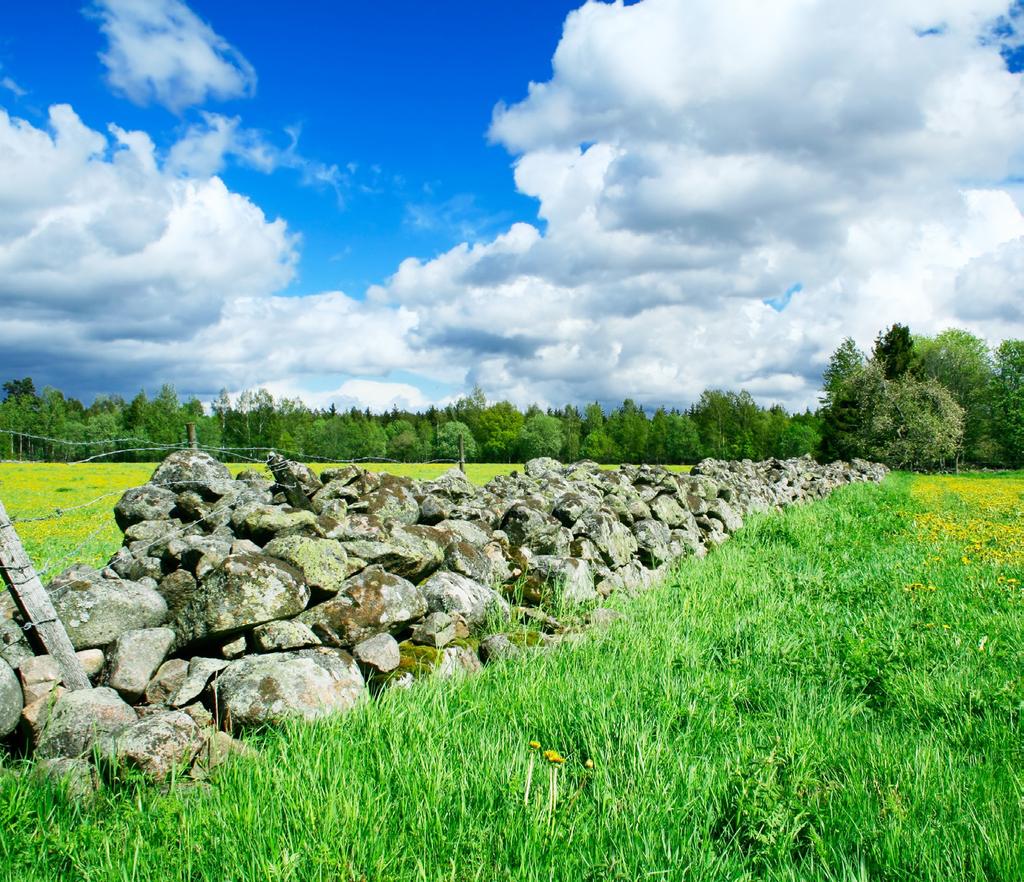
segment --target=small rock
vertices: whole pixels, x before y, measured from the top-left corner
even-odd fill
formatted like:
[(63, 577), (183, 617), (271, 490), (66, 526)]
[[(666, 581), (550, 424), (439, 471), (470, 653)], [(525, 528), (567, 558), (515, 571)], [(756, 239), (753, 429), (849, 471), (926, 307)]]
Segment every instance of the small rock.
[(165, 661), (159, 668), (145, 689), (145, 700), (152, 705), (166, 704), (169, 700), (181, 687), (185, 680), (188, 673), (189, 664), (185, 659), (176, 658)]
[(45, 727), (50, 712), (56, 703), (67, 690), (60, 685), (54, 687), (52, 692), (30, 704), (25, 705), (21, 713), (20, 728), (31, 745), (37, 744)]
[(479, 657), (484, 664), (499, 660), (516, 657), (522, 654), (522, 649), (511, 641), (507, 634), (491, 634), (482, 640), (478, 649)]
[(587, 617), (587, 623), (591, 626), (597, 628), (607, 627), (611, 624), (624, 618), (623, 614), (616, 610), (606, 607), (598, 607), (590, 612)]
[(412, 642), (437, 648), (442, 648), (455, 639), (455, 624), (451, 616), (446, 613), (438, 611), (429, 614), (420, 622), (413, 626), (411, 637)]
[(283, 620), (266, 623), (253, 629), (252, 637), (255, 647), (261, 652), (276, 652), (321, 645), (321, 641), (306, 624), (294, 620)]
[(108, 676), (108, 685), (115, 690), (129, 703), (135, 703), (144, 693), (153, 676), (165, 659), (175, 639), (175, 632), (167, 627), (127, 631), (119, 637), (112, 650)]
[(243, 742), (222, 731), (214, 731), (209, 736), (196, 756), (191, 774), (193, 778), (202, 778), (234, 757), (250, 757), (256, 755), (256, 751)]
[(224, 645), (221, 650), (221, 654), (225, 659), (232, 660), (239, 658), (245, 654), (247, 647), (247, 641), (244, 634)]
[(199, 657), (193, 657), (188, 663), (188, 674), (177, 691), (167, 703), (172, 707), (180, 707), (193, 701), (202, 693), (211, 677), (227, 668), (231, 663), (222, 659)]
[(357, 644), (353, 650), (353, 655), (360, 664), (379, 673), (387, 673), (397, 668), (401, 660), (399, 644), (390, 634), (382, 633), (369, 638)]

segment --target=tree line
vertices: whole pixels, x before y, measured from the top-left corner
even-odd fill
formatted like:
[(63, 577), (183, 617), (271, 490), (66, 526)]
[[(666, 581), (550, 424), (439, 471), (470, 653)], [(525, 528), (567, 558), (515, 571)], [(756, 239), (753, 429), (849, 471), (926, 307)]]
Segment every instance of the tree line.
[(200, 445), (227, 459), (263, 459), (268, 448), (307, 459), (425, 461), (458, 459), (460, 437), (468, 461), (519, 462), (546, 455), (568, 462), (586, 458), (605, 463), (687, 464), (708, 457), (726, 459), (813, 456), (825, 461), (865, 457), (912, 470), (962, 465), (1024, 466), (1024, 340), (1007, 340), (994, 349), (970, 332), (953, 329), (931, 337), (913, 335), (907, 326), (898, 324), (879, 334), (869, 355), (847, 338), (832, 355), (823, 376), (820, 408), (792, 414), (779, 405), (761, 407), (747, 391), (706, 390), (690, 408), (647, 411), (631, 399), (608, 411), (597, 402), (582, 407), (520, 409), (507, 401), (489, 402), (480, 388), (445, 407), (418, 412), (312, 409), (296, 398), (275, 398), (265, 389), (247, 390), (232, 398), (225, 390), (207, 407), (194, 396), (183, 401), (172, 385), (164, 385), (152, 398), (143, 390), (129, 401), (117, 395), (100, 395), (88, 406), (50, 386), (38, 391), (31, 377), (4, 382), (0, 418), (0, 458), (69, 461), (121, 450), (108, 461), (150, 461), (161, 456), (156, 448), (184, 443), (186, 423), (195, 424)]
[[(217, 451), (224, 457), (263, 459), (267, 448), (315, 459), (390, 459), (405, 462), (458, 459), (461, 436), (467, 461), (520, 462), (538, 456), (551, 456), (568, 462), (588, 458), (603, 462), (693, 463), (704, 457), (743, 458), (791, 457), (816, 452), (821, 438), (820, 419), (811, 412), (790, 415), (780, 406), (762, 407), (746, 392), (708, 390), (687, 410), (660, 408), (650, 414), (630, 399), (608, 412), (599, 403), (545, 410), (533, 405), (523, 411), (507, 401), (488, 402), (480, 388), (446, 407), (414, 412), (395, 409), (378, 415), (367, 410), (312, 409), (296, 398), (274, 398), (265, 388), (245, 391), (233, 398), (223, 391), (208, 408), (195, 397), (182, 401), (172, 385), (165, 385), (152, 398), (143, 391), (129, 401), (115, 395), (99, 396), (88, 406), (50, 386), (38, 392), (31, 378), (3, 383), (4, 399), (0, 405), (0, 428), (17, 434), (0, 434), (0, 458), (70, 461), (114, 450), (128, 451), (102, 458), (106, 461), (149, 461), (160, 455), (152, 447), (184, 443), (186, 424), (194, 423), (200, 445)], [(109, 439), (124, 439), (116, 444), (103, 444)]]

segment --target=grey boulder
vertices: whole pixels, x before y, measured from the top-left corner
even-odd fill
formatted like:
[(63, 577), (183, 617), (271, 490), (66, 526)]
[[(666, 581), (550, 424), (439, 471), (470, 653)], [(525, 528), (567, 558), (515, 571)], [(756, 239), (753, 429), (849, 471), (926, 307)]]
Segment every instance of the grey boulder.
[(65, 757), (77, 757), (86, 753), (105, 736), (114, 734), (137, 719), (137, 714), (114, 690), (106, 687), (99, 687), (94, 689), (66, 692), (59, 697), (49, 713), (36, 747), (35, 756), (40, 759), (60, 756)]
[(221, 675), (216, 685), (221, 707), (235, 725), (246, 727), (259, 725), (291, 716), (312, 719), (352, 708), (365, 693), (364, 680), (354, 660), (346, 653), (339, 650), (321, 648), (288, 653), (278, 653), (247, 657), (232, 663)]
[(108, 670), (108, 685), (115, 690), (129, 703), (135, 703), (144, 693), (153, 676), (165, 659), (175, 640), (175, 632), (167, 627), (128, 631), (119, 636), (112, 650)]
[(56, 612), (62, 622), (75, 649), (83, 649), (101, 647), (111, 643), (126, 631), (159, 626), (167, 619), (167, 604), (159, 593), (146, 585), (126, 580), (106, 579), (83, 573), (80, 577), (62, 581), (55, 590), (51, 584), (51, 594)]
[(137, 770), (156, 780), (162, 780), (177, 769), (184, 769), (192, 760), (203, 745), (204, 734), (192, 717), (181, 711), (164, 711), (143, 717), (101, 740), (99, 746), (100, 757), (111, 767)]
[(160, 485), (176, 493), (193, 491), (208, 499), (218, 499), (231, 491), (234, 485), (229, 469), (207, 453), (196, 450), (181, 450), (170, 454), (155, 470), (150, 480), (152, 484)]
[(491, 616), (499, 617), (507, 620), (510, 614), (509, 604), (494, 590), (462, 575), (451, 572), (438, 572), (421, 586), (430, 612), (444, 612), (450, 614), (459, 614), (471, 630), (477, 629), (484, 625)]
[(427, 612), (427, 601), (422, 590), (401, 576), (385, 571), (381, 566), (371, 566), (349, 579), (336, 597), (310, 608), (299, 616), (298, 620), (310, 627), (326, 645), (349, 647), (377, 633), (398, 631)]
[(293, 617), (305, 608), (310, 596), (309, 589), (298, 572), (286, 563), (271, 557), (245, 554), (228, 556), (220, 566), (203, 579), (190, 602), (182, 609), (174, 623), (181, 645), (200, 639), (233, 634), (243, 629), (277, 619)]

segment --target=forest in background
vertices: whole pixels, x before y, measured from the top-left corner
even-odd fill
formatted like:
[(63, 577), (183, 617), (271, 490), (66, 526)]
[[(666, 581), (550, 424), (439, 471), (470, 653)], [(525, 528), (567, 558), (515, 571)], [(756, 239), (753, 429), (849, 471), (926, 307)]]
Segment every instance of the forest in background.
[(904, 468), (944, 467), (962, 463), (990, 466), (1018, 466), (1024, 463), (1024, 341), (1008, 340), (995, 349), (967, 331), (950, 330), (933, 337), (914, 336), (905, 325), (895, 325), (879, 335), (870, 354), (862, 353), (849, 338), (833, 353), (823, 377), (820, 408), (791, 414), (780, 405), (760, 406), (747, 391), (706, 390), (690, 407), (646, 410), (630, 399), (610, 411), (598, 404), (520, 410), (508, 401), (489, 402), (480, 388), (449, 405), (420, 412), (312, 409), (296, 398), (275, 398), (262, 387), (231, 397), (225, 390), (208, 406), (193, 396), (185, 400), (167, 383), (153, 396), (142, 390), (131, 401), (117, 395), (101, 395), (88, 405), (49, 386), (39, 391), (30, 377), (4, 382), (0, 428), (0, 458), (66, 462), (105, 452), (109, 439), (129, 439), (108, 449), (143, 448), (109, 457), (109, 461), (152, 461), (151, 447), (184, 443), (186, 423), (195, 423), (200, 446), (220, 450), (223, 458), (261, 458), (269, 447), (308, 460), (390, 459), (403, 462), (458, 459), (460, 436), (469, 462), (517, 462), (546, 455), (568, 462), (586, 458), (600, 462), (693, 463), (707, 457), (726, 459), (813, 456), (827, 460), (864, 456)]

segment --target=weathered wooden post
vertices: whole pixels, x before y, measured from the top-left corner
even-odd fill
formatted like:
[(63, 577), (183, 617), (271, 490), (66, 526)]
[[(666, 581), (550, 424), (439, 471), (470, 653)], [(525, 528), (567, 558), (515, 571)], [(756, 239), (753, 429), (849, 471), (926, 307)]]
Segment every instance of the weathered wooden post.
[(195, 423), (190, 422), (186, 424), (187, 435), (189, 447), (192, 449), (198, 449), (198, 443)]
[(70, 690), (90, 689), (91, 685), (49, 597), (27, 555), (1, 501), (0, 504), (0, 573), (30, 630), (35, 631), (37, 642), (57, 663), (64, 685)]
[(465, 474), (465, 455), (464, 436), (460, 433), (458, 437), (459, 463), (458, 462), (459, 468)]

